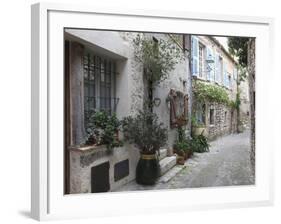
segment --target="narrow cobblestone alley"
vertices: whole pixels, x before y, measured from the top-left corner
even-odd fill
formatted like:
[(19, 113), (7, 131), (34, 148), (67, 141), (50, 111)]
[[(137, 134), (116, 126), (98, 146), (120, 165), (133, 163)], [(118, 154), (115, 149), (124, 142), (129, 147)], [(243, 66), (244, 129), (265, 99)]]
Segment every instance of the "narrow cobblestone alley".
[(159, 183), (153, 186), (145, 186), (139, 185), (134, 181), (129, 183), (116, 191), (148, 190), (163, 189), (189, 188), (202, 187), (226, 186), (241, 185), (249, 185), (254, 184), (254, 178), (251, 171), (250, 160), (250, 131), (248, 130), (239, 134), (234, 134), (222, 137), (210, 143), (210, 152), (200, 154), (195, 152), (192, 158), (187, 160), (185, 164), (186, 166), (183, 170), (167, 183)]

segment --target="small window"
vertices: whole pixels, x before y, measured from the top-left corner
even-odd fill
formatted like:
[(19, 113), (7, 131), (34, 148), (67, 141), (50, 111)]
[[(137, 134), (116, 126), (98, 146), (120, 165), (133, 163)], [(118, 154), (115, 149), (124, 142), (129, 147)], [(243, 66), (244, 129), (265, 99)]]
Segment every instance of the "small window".
[(227, 122), (227, 111), (225, 111), (224, 118), (225, 125)]
[(209, 121), (210, 125), (214, 125), (214, 109), (212, 108), (211, 107), (209, 117)]

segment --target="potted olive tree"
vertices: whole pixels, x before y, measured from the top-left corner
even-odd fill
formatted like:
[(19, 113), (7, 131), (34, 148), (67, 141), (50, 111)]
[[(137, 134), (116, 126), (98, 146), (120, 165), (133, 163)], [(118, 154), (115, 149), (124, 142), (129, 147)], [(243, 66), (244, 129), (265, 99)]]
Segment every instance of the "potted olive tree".
[(167, 130), (162, 123), (159, 122), (157, 115), (147, 110), (144, 111), (139, 111), (137, 115), (133, 117), (131, 116), (125, 117), (122, 122), (123, 131), (124, 135), (124, 139), (135, 145), (139, 148), (140, 152), (140, 159), (137, 165), (136, 172), (136, 182), (140, 184), (149, 185), (154, 185), (159, 175), (159, 163), (157, 153), (159, 151), (160, 147), (165, 145), (167, 141)]

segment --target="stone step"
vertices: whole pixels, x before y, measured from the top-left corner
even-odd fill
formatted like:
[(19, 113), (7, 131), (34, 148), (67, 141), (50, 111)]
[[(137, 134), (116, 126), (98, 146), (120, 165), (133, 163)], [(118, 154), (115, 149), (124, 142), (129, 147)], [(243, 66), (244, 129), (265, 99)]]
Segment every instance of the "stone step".
[(160, 152), (159, 159), (160, 160), (164, 159), (167, 155), (167, 149), (160, 149), (159, 152)]
[(160, 176), (161, 176), (167, 172), (169, 170), (176, 165), (176, 160), (177, 162), (176, 156), (172, 156), (168, 157), (163, 158), (165, 159), (160, 160), (159, 164), (160, 166)]
[(157, 182), (160, 183), (166, 183), (168, 182), (178, 174), (182, 169), (186, 168), (186, 165), (177, 165), (173, 167), (162, 176), (159, 178)]

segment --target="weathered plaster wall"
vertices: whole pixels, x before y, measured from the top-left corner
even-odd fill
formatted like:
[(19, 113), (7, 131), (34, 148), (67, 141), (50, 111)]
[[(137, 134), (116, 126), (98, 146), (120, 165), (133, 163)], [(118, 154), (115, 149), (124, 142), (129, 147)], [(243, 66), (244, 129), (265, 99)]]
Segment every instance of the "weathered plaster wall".
[[(67, 39), (80, 43), (97, 54), (106, 57), (116, 60), (117, 69), (116, 84), (116, 95), (119, 99), (116, 111), (118, 118), (136, 114), (140, 109), (142, 111), (145, 97), (145, 89), (143, 77), (143, 66), (135, 59), (133, 41), (136, 33), (128, 32), (99, 31), (91, 30), (66, 29), (66, 35)], [(103, 153), (99, 153), (95, 150), (90, 152), (83, 152), (75, 150), (70, 152), (70, 193), (83, 193), (90, 192), (91, 186), (90, 174), (91, 168), (106, 161), (110, 161), (110, 180), (111, 190), (135, 178), (135, 171), (139, 156), (138, 150), (128, 144), (123, 147), (114, 149), (113, 155), (107, 155)], [(160, 98), (161, 102), (159, 106), (154, 108), (154, 112), (158, 115), (160, 120), (169, 129), (168, 136), (168, 142), (167, 147), (171, 147), (177, 135), (176, 129), (170, 129), (170, 112), (169, 105), (165, 102), (171, 88), (189, 94), (191, 93), (191, 85), (188, 77), (189, 71), (189, 62), (185, 59), (176, 65), (175, 70), (171, 72), (168, 78), (157, 86), (154, 92), (154, 97)], [(114, 164), (128, 157), (130, 164), (130, 172), (129, 176), (117, 182), (113, 181), (113, 170)], [(85, 167), (81, 162), (81, 157), (86, 157), (91, 158), (91, 162)], [(167, 35), (155, 34), (159, 38), (167, 38)], [(100, 146), (98, 151), (104, 151), (103, 146)], [(81, 75), (83, 73), (82, 67), (80, 68)], [(153, 34), (145, 34), (151, 36)]]
[[(176, 90), (190, 95), (191, 91), (191, 88), (189, 76), (189, 62), (186, 54), (182, 53), (184, 58), (176, 65), (174, 70), (170, 72), (168, 78), (160, 83), (153, 92), (153, 98), (158, 98), (162, 101), (159, 106), (154, 106), (153, 111), (158, 115), (159, 119), (168, 129), (168, 140), (167, 147), (172, 147), (173, 144), (177, 136), (177, 132), (176, 129), (171, 129), (170, 124), (170, 110), (169, 106), (166, 102), (170, 89), (172, 88)], [(130, 88), (129, 95), (131, 106), (130, 104), (129, 114), (133, 115), (139, 110), (143, 108), (143, 104), (145, 99), (145, 95), (146, 88), (143, 77), (143, 68), (141, 64), (137, 61), (135, 59), (133, 43), (133, 40), (136, 34), (129, 32), (121, 32), (120, 35), (126, 41), (128, 48), (128, 54), (129, 56), (127, 61), (129, 78), (129, 90)], [(166, 35), (160, 34), (144, 34), (148, 36), (153, 36), (158, 39), (162, 38), (163, 39), (170, 38)]]
[[(161, 102), (159, 106), (157, 107), (155, 106), (153, 110), (158, 116), (160, 121), (164, 123), (165, 126), (169, 128), (168, 137), (167, 147), (172, 147), (177, 137), (177, 129), (175, 128), (171, 128), (170, 123), (170, 104), (166, 102), (166, 100), (171, 89), (173, 89), (176, 91), (180, 91), (190, 96), (191, 90), (190, 85), (188, 85), (189, 79), (188, 80), (189, 72), (189, 63), (186, 57), (176, 65), (174, 70), (170, 73), (167, 79), (160, 83), (158, 87), (155, 89), (154, 93), (154, 97), (156, 98), (160, 98)], [(190, 114), (189, 116), (189, 122), (190, 120)], [(186, 129), (189, 126), (187, 125)], [(183, 105), (180, 106), (183, 107)]]
[[(131, 145), (126, 144), (122, 147), (115, 148), (112, 154), (108, 154), (104, 145), (94, 149), (85, 151), (74, 148), (70, 150), (70, 193), (91, 193), (91, 168), (105, 162), (109, 162), (110, 166), (109, 171), (109, 176), (110, 190), (113, 190), (127, 183), (135, 178), (135, 165), (139, 159), (139, 155), (138, 150)], [(129, 175), (120, 180), (116, 181), (114, 179), (114, 164), (127, 159), (129, 159)]]

